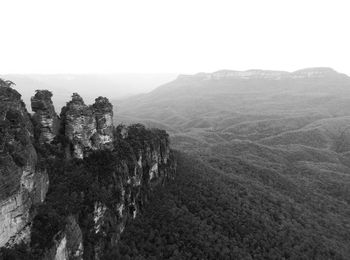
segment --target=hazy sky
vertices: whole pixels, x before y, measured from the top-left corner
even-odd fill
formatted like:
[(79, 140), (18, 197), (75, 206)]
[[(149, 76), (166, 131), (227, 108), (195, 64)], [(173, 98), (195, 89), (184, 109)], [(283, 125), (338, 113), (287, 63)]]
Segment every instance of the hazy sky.
[(0, 0), (1, 13), (0, 18), (0, 73), (81, 73), (160, 72), (193, 73), (201, 71), (209, 72), (221, 69), (233, 69), (242, 70), (254, 68), (290, 70), (314, 66), (330, 66), (339, 71), (350, 74), (350, 1), (325, 0), (242, 0), (238, 1), (202, 0), (142, 0), (138, 1), (128, 0), (119, 1), (91, 0)]

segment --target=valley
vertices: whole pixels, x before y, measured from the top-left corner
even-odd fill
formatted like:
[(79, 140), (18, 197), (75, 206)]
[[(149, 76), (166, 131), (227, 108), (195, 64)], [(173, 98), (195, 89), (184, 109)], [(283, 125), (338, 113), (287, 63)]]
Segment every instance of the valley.
[[(58, 116), (53, 107), (60, 104), (48, 90), (37, 91), (31, 100), (33, 114), (29, 114), (18, 92), (5, 82), (2, 88), (2, 111), (5, 116), (2, 125), (3, 156), (11, 161), (2, 160), (1, 172), (3, 209), (4, 213), (1, 256), (5, 259), (54, 259), (58, 257), (87, 259), (350, 259), (350, 77), (328, 68), (312, 68), (291, 72), (252, 70), (243, 72), (225, 71), (180, 76), (148, 93), (111, 101), (99, 96), (92, 105), (86, 105), (82, 97), (75, 93)], [(20, 222), (11, 216), (16, 213)], [(18, 197), (22, 204), (16, 205)]]
[[(282, 220), (291, 222), (300, 247), (311, 247), (316, 255), (303, 256), (301, 248), (292, 251), (300, 256), (283, 255), (289, 246), (278, 245), (279, 253), (273, 257), (264, 254), (254, 257), (254, 250), (250, 246), (238, 250), (245, 255), (244, 259), (258, 258), (279, 259), (283, 258), (302, 259), (347, 259), (350, 254), (350, 77), (328, 68), (312, 68), (291, 73), (251, 72), (242, 74), (222, 72), (189, 76), (181, 76), (149, 93), (114, 103), (120, 115), (114, 119), (119, 123), (143, 122), (146, 126), (163, 128), (171, 133), (171, 142), (173, 147), (182, 153), (182, 157), (190, 156), (206, 169), (208, 181), (233, 206), (234, 198), (231, 194), (235, 188), (226, 188), (227, 182), (242, 187), (249, 193), (248, 197), (235, 194), (239, 199), (249, 204), (253, 201), (258, 204), (249, 207), (247, 211), (255, 221), (262, 221), (262, 215), (270, 218), (267, 234), (278, 225), (283, 229)], [(304, 239), (314, 237), (314, 241), (308, 246)], [(195, 173), (188, 169), (184, 174), (189, 178)], [(213, 184), (218, 175), (222, 179), (220, 183)], [(271, 249), (272, 244), (265, 244), (265, 250)], [(253, 235), (252, 231), (246, 230), (245, 236)], [(288, 236), (281, 239), (282, 243), (289, 241)], [(296, 216), (303, 219), (296, 225)], [(276, 208), (280, 208), (278, 213), (270, 211)], [(330, 255), (331, 251), (337, 252), (338, 256)], [(213, 224), (213, 229), (219, 228), (219, 224)], [(225, 220), (229, 221), (233, 216), (227, 216)], [(325, 249), (328, 253), (321, 253), (321, 248)], [(227, 259), (232, 259), (233, 255), (226, 255)], [(217, 199), (215, 203), (220, 204), (222, 199)], [(235, 244), (230, 235), (228, 240)], [(192, 217), (200, 217), (196, 212)], [(196, 237), (190, 242), (198, 242)], [(265, 238), (265, 242), (269, 243), (270, 239)]]

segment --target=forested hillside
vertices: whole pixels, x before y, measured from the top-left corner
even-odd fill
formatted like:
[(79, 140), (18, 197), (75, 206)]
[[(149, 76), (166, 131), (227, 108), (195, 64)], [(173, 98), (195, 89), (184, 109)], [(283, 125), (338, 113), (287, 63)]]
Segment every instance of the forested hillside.
[[(350, 236), (349, 232), (341, 227), (339, 220), (330, 216), (326, 218), (321, 212), (317, 213), (312, 209), (312, 202), (305, 204), (301, 201), (292, 200), (287, 196), (278, 191), (265, 187), (249, 176), (262, 173), (257, 169), (241, 162), (236, 162), (235, 171), (228, 175), (206, 164), (181, 153), (177, 154), (178, 162), (178, 168), (176, 180), (168, 186), (160, 189), (152, 196), (150, 204), (146, 207), (143, 215), (125, 229), (118, 249), (113, 256), (124, 256), (120, 259), (347, 259), (350, 253), (348, 243)], [(291, 184), (285, 183), (285, 189), (290, 192), (295, 188)]]
[[(126, 123), (140, 121), (149, 126), (161, 127), (171, 133), (171, 142), (176, 149), (181, 152), (178, 179), (172, 186), (170, 194), (163, 193), (150, 206), (150, 212), (142, 216), (139, 223), (152, 223), (145, 227), (140, 225), (125, 233), (124, 238), (130, 249), (121, 248), (123, 254), (149, 256), (163, 254), (166, 259), (178, 254), (184, 259), (233, 259), (350, 259), (350, 77), (328, 68), (310, 68), (291, 73), (255, 70), (243, 72), (223, 71), (212, 73), (201, 73), (191, 76), (182, 76), (150, 93), (126, 100), (118, 105), (119, 117), (115, 120)], [(135, 244), (138, 254), (130, 245), (132, 237), (138, 237), (140, 242)], [(151, 251), (140, 248), (145, 244), (152, 244), (155, 249)], [(169, 242), (166, 234), (174, 239)], [(180, 234), (173, 238), (171, 233)]]

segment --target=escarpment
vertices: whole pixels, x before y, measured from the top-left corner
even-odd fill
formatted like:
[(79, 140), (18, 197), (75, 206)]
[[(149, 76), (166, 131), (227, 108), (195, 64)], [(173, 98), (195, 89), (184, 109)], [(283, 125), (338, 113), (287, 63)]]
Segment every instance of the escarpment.
[(28, 241), (30, 238), (30, 223), (33, 217), (32, 207), (42, 202), (45, 198), (48, 187), (48, 178), (46, 172), (37, 169), (37, 153), (34, 147), (34, 131), (30, 116), (27, 111), (25, 105), (21, 100), (21, 96), (16, 90), (12, 89), (8, 83), (1, 81), (0, 88), (0, 213), (0, 247), (10, 247), (14, 244)]
[(176, 162), (170, 147), (168, 134), (164, 130), (148, 129), (141, 125), (121, 126), (113, 127), (113, 108), (107, 98), (98, 97), (93, 105), (86, 105), (80, 96), (74, 92), (71, 100), (63, 108), (58, 118), (51, 101), (52, 94), (46, 90), (37, 91), (31, 100), (33, 115), (28, 114), (18, 92), (8, 86), (1, 86), (0, 98), (1, 126), (0, 176), (2, 188), (0, 193), (1, 199), (0, 246), (7, 248), (0, 251), (0, 256), (5, 258), (21, 257), (25, 259), (102, 259), (117, 245), (126, 224), (137, 216), (142, 210), (152, 190), (173, 178), (176, 170)]

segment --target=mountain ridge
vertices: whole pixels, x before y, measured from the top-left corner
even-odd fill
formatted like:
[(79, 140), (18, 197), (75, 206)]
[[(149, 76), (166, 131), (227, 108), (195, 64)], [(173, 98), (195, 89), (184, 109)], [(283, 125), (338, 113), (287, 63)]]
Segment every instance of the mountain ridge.
[(243, 71), (229, 70), (219, 70), (211, 73), (207, 73), (203, 72), (191, 75), (187, 74), (180, 74), (176, 79), (186, 79), (193, 78), (206, 80), (213, 79), (231, 78), (248, 79), (254, 78), (261, 79), (266, 79), (277, 80), (291, 78), (289, 79), (298, 78), (311, 78), (315, 77), (320, 78), (325, 77), (331, 75), (341, 75), (348, 76), (345, 74), (341, 74), (329, 67), (311, 67), (298, 70), (292, 72), (273, 70), (251, 69)]
[[(151, 127), (159, 124), (167, 127), (174, 148), (194, 158), (214, 171), (207, 174), (208, 180), (195, 184), (202, 188), (213, 184), (210, 180), (214, 176), (225, 179), (211, 188), (220, 192), (223, 197), (217, 200), (217, 204), (236, 199), (249, 208), (244, 218), (251, 215), (258, 224), (271, 217), (271, 221), (266, 230), (268, 236), (282, 236), (278, 243), (268, 242), (274, 239), (265, 238), (259, 248), (267, 251), (257, 253), (257, 248), (250, 243), (260, 231), (246, 231), (240, 233), (240, 238), (233, 239), (232, 233), (226, 239), (236, 245), (242, 237), (247, 238), (246, 243), (235, 257), (250, 259), (348, 259), (350, 255), (349, 247), (350, 207), (350, 130), (350, 77), (327, 68), (312, 68), (291, 72), (269, 72), (268, 77), (260, 70), (244, 72), (221, 71), (212, 73), (202, 73), (187, 77), (180, 78), (161, 86), (147, 94), (137, 96), (135, 100), (127, 99), (118, 101), (119, 122), (130, 123), (140, 121)], [(187, 217), (206, 220), (203, 215), (212, 217), (208, 222), (214, 230), (219, 230), (224, 223), (231, 220), (231, 215), (220, 218), (215, 210), (210, 213), (195, 206), (198, 202), (207, 210), (207, 206), (200, 197), (185, 205), (189, 210)], [(246, 190), (250, 197), (245, 199), (243, 194), (231, 195), (231, 188), (225, 188), (228, 183)], [(226, 252), (227, 260), (235, 256), (229, 255), (236, 250), (218, 242), (210, 242), (218, 248), (231, 248)], [(201, 244), (204, 238), (195, 236), (190, 242), (196, 245)], [(299, 242), (289, 242), (291, 231)], [(204, 248), (205, 258), (215, 257)], [(175, 222), (173, 230), (178, 230), (177, 226), (182, 227), (182, 222)], [(282, 231), (270, 231), (276, 227), (280, 230), (287, 230), (288, 235)], [(187, 249), (193, 255), (198, 255), (198, 251)], [(202, 195), (209, 202), (216, 194), (206, 197)], [(160, 218), (155, 214), (154, 220), (151, 215), (149, 222)], [(210, 232), (203, 237), (218, 235)], [(225, 255), (224, 251), (216, 252), (216, 257), (221, 254)], [(205, 174), (205, 170), (199, 170), (198, 174)], [(182, 178), (192, 178), (184, 173)], [(236, 209), (237, 204), (227, 204)], [(225, 230), (236, 226), (225, 226)], [(265, 216), (264, 220), (260, 219), (261, 214)], [(189, 188), (189, 192), (198, 192)], [(294, 223), (289, 228), (287, 223)], [(261, 200), (258, 204), (251, 202)], [(301, 212), (295, 215), (296, 210)]]

